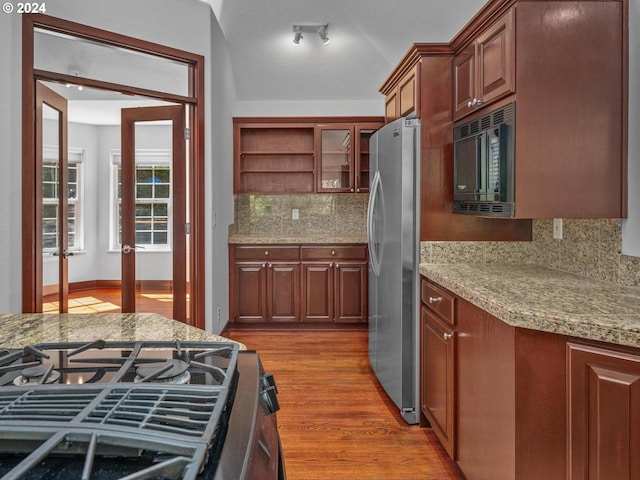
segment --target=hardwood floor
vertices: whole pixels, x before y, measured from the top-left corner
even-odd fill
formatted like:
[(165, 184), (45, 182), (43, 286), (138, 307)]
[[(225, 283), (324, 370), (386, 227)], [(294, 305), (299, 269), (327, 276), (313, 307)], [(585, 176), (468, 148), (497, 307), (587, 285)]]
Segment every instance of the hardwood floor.
[(278, 413), (279, 430), (283, 447), (288, 480), (460, 480), (464, 478), (450, 459), (431, 430), (407, 425), (376, 379), (369, 365), (367, 350), (367, 331), (237, 331), (225, 332), (226, 336), (246, 344), (248, 348), (258, 350), (266, 371), (273, 372), (278, 386), (281, 409)]
[[(82, 290), (69, 293), (69, 313), (74, 314), (101, 313), (114, 313), (121, 312), (121, 294), (119, 289), (111, 288), (98, 288), (100, 289)], [(173, 294), (164, 290), (156, 290), (147, 289), (136, 296), (136, 311), (157, 313), (172, 319), (173, 313)], [(43, 298), (43, 313), (58, 313), (57, 295), (50, 295)]]

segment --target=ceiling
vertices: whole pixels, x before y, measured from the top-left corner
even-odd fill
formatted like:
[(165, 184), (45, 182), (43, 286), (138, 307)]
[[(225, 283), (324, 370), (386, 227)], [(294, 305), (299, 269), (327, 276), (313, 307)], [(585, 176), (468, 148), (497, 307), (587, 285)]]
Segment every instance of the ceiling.
[[(181, 0), (186, 2), (203, 1), (210, 4), (219, 22), (229, 48), (238, 102), (303, 102), (365, 103), (367, 114), (380, 115), (384, 113), (383, 96), (377, 91), (414, 42), (449, 42), (485, 4), (487, 0)], [(93, 91), (77, 92), (59, 85), (57, 91), (70, 100), (70, 120), (83, 123), (118, 124), (121, 106), (135, 104), (141, 106), (154, 103), (146, 100), (124, 98), (118, 94)], [(95, 78), (103, 78), (101, 70), (109, 69), (109, 61), (88, 63), (75, 58), (83, 45), (67, 45), (57, 51), (72, 52), (59, 60), (55, 43), (65, 39), (47, 38), (35, 52), (42, 62), (66, 64), (69, 55), (85, 69), (94, 69), (82, 73)], [(330, 43), (325, 46), (316, 33), (304, 33), (299, 45), (293, 45), (293, 24), (327, 23)], [(138, 57), (128, 64), (133, 77), (148, 78), (139, 72)], [(121, 76), (124, 69), (114, 69)], [(126, 60), (117, 57), (114, 61), (121, 62)], [(171, 76), (162, 74), (159, 79)]]
[[(484, 4), (487, 0), (209, 0), (228, 42), (239, 101), (316, 100), (382, 100), (378, 89), (413, 43), (424, 42), (449, 42)], [(328, 23), (329, 45), (323, 45), (318, 35), (305, 33), (298, 47), (293, 44), (292, 25), (309, 22)]]

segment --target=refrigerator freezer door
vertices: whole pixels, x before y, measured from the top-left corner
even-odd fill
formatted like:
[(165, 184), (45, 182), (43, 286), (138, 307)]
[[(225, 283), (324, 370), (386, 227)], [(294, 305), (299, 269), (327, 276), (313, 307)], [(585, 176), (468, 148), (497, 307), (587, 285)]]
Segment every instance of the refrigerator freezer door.
[(399, 408), (408, 423), (417, 423), (416, 341), (415, 304), (417, 257), (416, 227), (415, 128), (407, 127), (403, 118), (389, 124), (374, 134), (370, 155), (377, 168), (373, 178), (380, 176), (376, 188), (385, 194), (374, 195), (373, 184), (370, 198), (371, 208), (369, 215), (370, 226), (374, 223), (375, 217), (384, 219), (377, 224), (378, 230), (371, 226), (372, 237), (368, 240), (373, 247), (372, 262), (379, 263), (370, 267), (370, 307), (375, 303), (369, 320), (371, 365), (385, 391)]

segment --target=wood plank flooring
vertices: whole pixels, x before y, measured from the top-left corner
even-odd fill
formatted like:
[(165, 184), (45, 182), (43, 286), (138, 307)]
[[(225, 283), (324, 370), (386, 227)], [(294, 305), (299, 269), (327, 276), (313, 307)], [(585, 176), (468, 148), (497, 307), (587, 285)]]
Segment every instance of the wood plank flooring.
[[(121, 293), (119, 288), (100, 288), (70, 292), (68, 301), (69, 313), (76, 314), (107, 313), (116, 313), (121, 312)], [(139, 292), (136, 297), (136, 311), (157, 313), (172, 319), (173, 313), (173, 294), (164, 290), (156, 290), (146, 289), (143, 292)], [(43, 313), (55, 313), (59, 312), (57, 295), (50, 295), (43, 298)]]
[(367, 350), (367, 331), (237, 331), (225, 332), (226, 336), (246, 344), (248, 348), (257, 350), (267, 371), (274, 373), (278, 386), (281, 409), (278, 413), (279, 430), (283, 447), (288, 480), (460, 480), (464, 479), (439, 443), (432, 430), (407, 425), (376, 379), (369, 365)]

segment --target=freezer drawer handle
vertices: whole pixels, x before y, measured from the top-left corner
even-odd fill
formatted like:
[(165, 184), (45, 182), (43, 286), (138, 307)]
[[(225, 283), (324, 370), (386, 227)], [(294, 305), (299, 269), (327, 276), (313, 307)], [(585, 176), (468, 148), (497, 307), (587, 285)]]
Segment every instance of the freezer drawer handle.
[(441, 297), (429, 297), (428, 299), (428, 303), (431, 304), (438, 303), (443, 301), (443, 298)]

